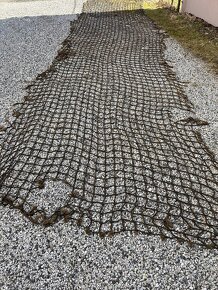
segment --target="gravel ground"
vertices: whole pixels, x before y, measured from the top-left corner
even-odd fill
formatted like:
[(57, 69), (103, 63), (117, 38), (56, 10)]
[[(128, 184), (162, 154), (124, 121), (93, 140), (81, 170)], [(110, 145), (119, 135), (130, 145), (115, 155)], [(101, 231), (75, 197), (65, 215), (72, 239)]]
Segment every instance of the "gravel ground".
[(218, 284), (217, 271), (217, 251), (202, 250), (199, 246), (191, 249), (184, 245), (180, 245), (172, 241), (160, 242), (159, 237), (134, 236), (126, 234), (121, 234), (111, 238), (101, 239), (97, 236), (89, 237), (69, 223), (65, 224), (61, 222), (48, 229), (43, 229), (29, 223), (13, 210), (1, 209), (3, 216), (0, 223), (1, 229), (1, 280), (0, 289), (5, 290), (34, 289), (38, 290), (55, 289), (117, 289), (121, 290), (126, 289), (153, 289), (186, 290), (197, 289), (202, 290), (217, 289)]
[(49, 65), (52, 61), (61, 43), (67, 36), (70, 25), (70, 21), (77, 17), (74, 15), (68, 15), (64, 16), (47, 16), (35, 17), (13, 18), (4, 20), (0, 20), (0, 40), (1, 38), (0, 47), (0, 76), (1, 74), (0, 83), (0, 123), (12, 110), (13, 103), (20, 101), (25, 94), (24, 87), (39, 73), (43, 72)]
[(0, 0), (0, 19), (15, 17), (33, 16), (52, 15), (65, 15), (71, 13), (80, 13), (84, 0), (60, 0), (62, 1), (56, 0)]
[(201, 127), (201, 132), (206, 142), (210, 147), (217, 157), (218, 155), (218, 77), (213, 74), (207, 67), (203, 62), (196, 58), (189, 52), (185, 50), (174, 40), (167, 38), (166, 41), (166, 47), (165, 56), (169, 63), (169, 64), (173, 66), (173, 69), (176, 73), (178, 78), (182, 81), (187, 83), (184, 88), (187, 96), (191, 101), (194, 105), (195, 109), (196, 117), (200, 119), (205, 120), (209, 123), (209, 126)]
[[(62, 221), (48, 229), (33, 225), (16, 211), (0, 206), (0, 290), (9, 290), (84, 289), (140, 289), (201, 290), (218, 290), (218, 278), (217, 274), (218, 260), (218, 250), (206, 250), (200, 247), (189, 248), (174, 241), (161, 242), (159, 237), (149, 237), (141, 235), (134, 236), (127, 233), (120, 234), (112, 238), (101, 239), (97, 236), (89, 237), (82, 231), (69, 222), (65, 225)], [(0, 68), (0, 74), (4, 76), (0, 83), (0, 95), (1, 101), (0, 116), (2, 120), (12, 108), (13, 103), (17, 102), (23, 95), (24, 80), (29, 81), (46, 68), (52, 60), (61, 42), (68, 33), (69, 22), (74, 16), (54, 16), (52, 17), (42, 17), (1, 20), (0, 24), (1, 28), (0, 57), (3, 64)], [(204, 129), (204, 136), (208, 143), (213, 149), (217, 151), (217, 133), (216, 129), (218, 117), (216, 110), (215, 100), (217, 83), (213, 74), (209, 73), (203, 63), (195, 59), (173, 40), (167, 39), (166, 58), (170, 60), (179, 78), (184, 81), (191, 80), (186, 89), (187, 94), (195, 105), (198, 116), (209, 121), (211, 125)]]

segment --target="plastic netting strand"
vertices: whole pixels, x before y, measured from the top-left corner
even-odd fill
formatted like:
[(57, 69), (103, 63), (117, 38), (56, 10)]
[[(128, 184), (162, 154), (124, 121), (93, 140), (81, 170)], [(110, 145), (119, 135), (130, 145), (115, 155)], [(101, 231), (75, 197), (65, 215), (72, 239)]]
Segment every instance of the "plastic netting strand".
[(163, 53), (164, 47), (163, 36), (141, 10), (99, 13), (83, 13), (72, 25), (70, 33), (50, 68), (38, 77), (27, 89), (28, 94), (23, 102), (14, 110), (15, 121), (6, 131), (0, 155), (0, 164), (1, 176), (0, 183), (2, 203), (18, 209), (33, 222), (48, 226), (60, 220), (75, 220), (77, 224), (84, 227), (87, 233), (98, 233), (102, 237), (124, 231), (160, 235), (162, 239), (175, 238), (180, 242), (186, 241), (190, 244), (200, 244), (211, 248), (218, 247), (218, 224), (217, 163), (198, 132), (197, 125), (203, 125), (191, 118), (184, 120), (175, 120), (172, 110), (192, 111), (192, 105), (187, 99), (180, 84), (164, 59)]

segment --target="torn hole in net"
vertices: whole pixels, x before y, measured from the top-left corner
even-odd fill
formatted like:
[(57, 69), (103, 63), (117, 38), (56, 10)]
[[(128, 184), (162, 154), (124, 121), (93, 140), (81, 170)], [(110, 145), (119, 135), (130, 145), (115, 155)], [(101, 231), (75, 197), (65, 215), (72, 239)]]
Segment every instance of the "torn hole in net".
[(37, 207), (38, 210), (43, 210), (47, 217), (48, 216), (52, 215), (56, 210), (66, 205), (69, 201), (70, 197), (72, 194), (72, 190), (71, 186), (64, 182), (59, 180), (53, 180), (47, 179), (45, 180), (37, 180), (36, 183), (36, 188), (33, 188), (35, 189), (31, 191), (31, 193), (26, 200), (27, 203), (31, 204), (36, 207)]

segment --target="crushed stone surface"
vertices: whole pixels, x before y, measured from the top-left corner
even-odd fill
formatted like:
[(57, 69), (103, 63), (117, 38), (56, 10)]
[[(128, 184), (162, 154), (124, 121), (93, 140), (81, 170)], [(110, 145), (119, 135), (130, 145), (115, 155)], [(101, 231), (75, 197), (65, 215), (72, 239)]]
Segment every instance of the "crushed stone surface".
[[(114, 237), (101, 239), (97, 236), (88, 236), (69, 221), (66, 225), (63, 221), (47, 229), (30, 223), (18, 211), (0, 206), (0, 289), (6, 290), (32, 289), (36, 290), (53, 289), (138, 289), (157, 289), (182, 290), (186, 289), (213, 290), (218, 289), (218, 277), (217, 273), (218, 259), (218, 250), (207, 250), (197, 246), (191, 248), (185, 245), (180, 245), (175, 240), (162, 242), (159, 237), (129, 234), (125, 233), (119, 234)], [(12, 109), (12, 105), (23, 97), (24, 80), (30, 81), (46, 68), (51, 62), (55, 55), (59, 45), (69, 32), (69, 21), (74, 18), (70, 16), (53, 16), (32, 18), (0, 20), (1, 32), (7, 41), (0, 42), (0, 53), (4, 55), (3, 62), (4, 82), (0, 83), (1, 102), (0, 116), (3, 120)], [(205, 139), (214, 151), (217, 149), (216, 125), (217, 116), (214, 96), (217, 96), (217, 81), (214, 75), (208, 71), (201, 61), (194, 58), (172, 39), (166, 39), (166, 58), (170, 61), (179, 78), (184, 81), (192, 79), (194, 84), (189, 84), (186, 89), (186, 93), (197, 109), (197, 114), (207, 119), (212, 125), (206, 128)], [(22, 37), (25, 33), (30, 35), (28, 44)], [(211, 100), (205, 109), (205, 95)], [(11, 38), (6, 36), (11, 32)]]
[(194, 105), (195, 116), (200, 119), (205, 120), (210, 124), (200, 128), (201, 133), (204, 139), (218, 159), (218, 78), (206, 65), (203, 61), (201, 61), (195, 57), (187, 50), (186, 50), (179, 45), (177, 41), (176, 41), (171, 38), (167, 38), (165, 41), (166, 45), (165, 56), (167, 60), (172, 67), (173, 71), (175, 71), (177, 76), (180, 81), (185, 82), (184, 88), (185, 92), (189, 99)]

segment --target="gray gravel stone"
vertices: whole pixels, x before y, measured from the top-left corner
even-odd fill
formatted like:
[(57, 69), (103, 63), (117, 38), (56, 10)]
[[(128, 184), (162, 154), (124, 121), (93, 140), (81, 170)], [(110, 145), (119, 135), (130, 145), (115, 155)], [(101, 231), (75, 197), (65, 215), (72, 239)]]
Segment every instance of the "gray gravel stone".
[[(174, 241), (169, 240), (162, 242), (159, 237), (138, 235), (131, 235), (127, 233), (119, 234), (112, 238), (101, 239), (97, 236), (88, 236), (69, 222), (66, 224), (62, 221), (49, 228), (44, 228), (32, 224), (15, 210), (0, 206), (0, 290), (21, 290), (91, 289), (116, 289), (121, 290), (125, 289), (144, 290), (152, 289), (187, 290), (218, 290), (218, 250), (206, 250), (200, 247), (189, 248)], [(5, 65), (1, 69), (0, 74), (4, 76), (0, 83), (0, 95), (1, 101), (0, 114), (1, 118), (11, 111), (13, 103), (18, 102), (25, 93), (23, 89), (25, 80), (29, 81), (46, 68), (51, 62), (61, 42), (67, 34), (72, 16), (59, 16), (55, 17), (45, 17), (1, 20), (0, 39), (0, 60)], [(214, 97), (217, 92), (217, 82), (214, 75), (207, 71), (203, 63), (192, 56), (173, 40), (167, 39), (166, 58), (172, 62), (174, 69), (181, 80), (192, 80), (196, 85), (189, 84), (186, 89), (186, 93), (196, 106), (197, 114), (215, 124), (218, 117)], [(211, 124), (206, 130), (205, 138), (213, 149), (217, 148), (213, 130)], [(204, 101), (208, 98), (208, 102)]]
[(169, 37), (166, 41), (166, 48), (165, 55), (170, 65), (172, 65), (175, 72), (180, 81), (187, 82), (184, 87), (186, 94), (191, 102), (194, 104), (196, 116), (197, 118), (208, 121), (209, 126), (200, 127), (200, 130), (206, 142), (211, 149), (218, 157), (218, 77), (211, 72), (204, 62), (196, 58), (188, 51), (184, 49), (174, 40)]
[(199, 247), (191, 249), (184, 245), (180, 245), (173, 241), (160, 242), (159, 237), (148, 237), (141, 235), (135, 236), (125, 233), (109, 238), (101, 239), (96, 236), (86, 236), (82, 230), (76, 228), (70, 223), (65, 224), (61, 222), (50, 228), (45, 229), (31, 224), (15, 211), (10, 209), (1, 208), (0, 212), (2, 216), (0, 224), (1, 230), (1, 268), (0, 273), (2, 284), (1, 289), (41, 289), (131, 289), (202, 289), (217, 289), (218, 282), (216, 270), (218, 265), (217, 251), (205, 250)]
[(4, 118), (12, 115), (8, 113), (13, 110), (13, 104), (20, 101), (25, 94), (24, 87), (39, 73), (43, 72), (49, 66), (56, 54), (60, 44), (67, 36), (70, 25), (70, 21), (76, 18), (76, 15), (67, 15), (65, 16), (47, 16), (35, 17), (13, 18), (4, 20), (0, 20), (0, 73), (0, 114), (1, 118)]

